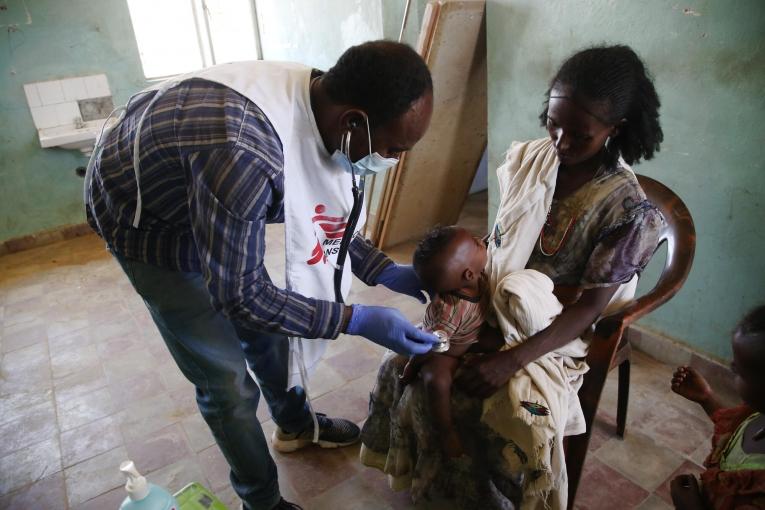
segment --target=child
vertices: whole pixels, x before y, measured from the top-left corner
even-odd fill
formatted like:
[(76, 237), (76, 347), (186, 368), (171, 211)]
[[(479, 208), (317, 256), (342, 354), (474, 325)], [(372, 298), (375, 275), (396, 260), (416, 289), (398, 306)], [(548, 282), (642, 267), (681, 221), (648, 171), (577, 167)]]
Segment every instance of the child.
[(745, 405), (733, 408), (724, 408), (701, 375), (690, 367), (681, 367), (674, 373), (671, 387), (674, 392), (701, 405), (714, 423), (713, 449), (705, 462), (707, 469), (701, 475), (701, 488), (693, 475), (680, 475), (671, 482), (671, 495), (677, 509), (746, 509), (765, 508), (765, 414), (765, 359), (765, 306), (760, 306), (751, 312), (739, 323), (732, 337), (733, 357), (732, 369), (736, 376), (736, 387)]
[(452, 421), (450, 403), (452, 378), (459, 364), (459, 358), (474, 344), (478, 344), (478, 350), (496, 350), (500, 347), (478, 337), (489, 308), (488, 282), (484, 270), (487, 259), (486, 245), (483, 240), (474, 237), (465, 229), (454, 226), (433, 228), (419, 243), (413, 256), (413, 265), (424, 286), (434, 296), (423, 319), (423, 330), (446, 332), (450, 347), (443, 353), (431, 352), (411, 358), (401, 376), (402, 382), (408, 385), (419, 373), (424, 383), (433, 424), (442, 441), (442, 449), (448, 457), (457, 457), (463, 454), (462, 445)]

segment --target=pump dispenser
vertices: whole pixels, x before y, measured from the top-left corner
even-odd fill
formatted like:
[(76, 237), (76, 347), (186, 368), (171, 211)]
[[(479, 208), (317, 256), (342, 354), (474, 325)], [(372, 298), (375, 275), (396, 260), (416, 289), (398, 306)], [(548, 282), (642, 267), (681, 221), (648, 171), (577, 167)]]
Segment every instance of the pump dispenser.
[(170, 493), (158, 486), (148, 483), (145, 477), (140, 474), (132, 461), (125, 461), (120, 466), (120, 470), (127, 478), (125, 489), (128, 494), (121, 506), (119, 510), (178, 510), (178, 505), (175, 499)]

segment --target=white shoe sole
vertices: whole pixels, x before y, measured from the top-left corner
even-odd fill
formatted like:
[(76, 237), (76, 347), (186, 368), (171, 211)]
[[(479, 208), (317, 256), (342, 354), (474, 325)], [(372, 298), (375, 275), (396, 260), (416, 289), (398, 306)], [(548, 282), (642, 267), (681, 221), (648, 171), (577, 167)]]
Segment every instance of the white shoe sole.
[[(275, 450), (281, 453), (290, 453), (301, 449), (314, 443), (309, 439), (301, 439), (283, 440), (279, 438), (276, 431), (274, 431), (271, 438), (272, 446)], [(316, 443), (319, 447), (328, 449), (349, 446), (358, 442), (359, 438), (349, 442), (341, 443), (325, 441), (320, 440)]]

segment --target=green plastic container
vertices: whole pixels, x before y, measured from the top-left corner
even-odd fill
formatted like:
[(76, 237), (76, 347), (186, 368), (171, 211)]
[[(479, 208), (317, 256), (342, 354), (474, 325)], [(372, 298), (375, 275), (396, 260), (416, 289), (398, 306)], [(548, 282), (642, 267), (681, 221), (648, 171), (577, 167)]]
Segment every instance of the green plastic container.
[(221, 501), (217, 499), (213, 493), (197, 482), (192, 482), (179, 491), (174, 496), (179, 504), (179, 510), (229, 510)]

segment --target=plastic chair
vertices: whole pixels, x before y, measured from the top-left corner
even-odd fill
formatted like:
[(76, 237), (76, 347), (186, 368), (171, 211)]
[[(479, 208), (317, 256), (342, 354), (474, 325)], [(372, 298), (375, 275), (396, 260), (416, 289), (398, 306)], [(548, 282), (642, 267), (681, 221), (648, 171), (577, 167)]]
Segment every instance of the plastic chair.
[(579, 395), (587, 427), (586, 434), (567, 437), (566, 464), (569, 482), (568, 508), (573, 508), (591, 434), (591, 429), (608, 372), (618, 366), (617, 436), (623, 437), (625, 429), (629, 390), (631, 348), (625, 334), (629, 325), (654, 310), (669, 300), (679, 291), (689, 274), (694, 256), (696, 240), (695, 227), (689, 211), (681, 199), (663, 184), (649, 177), (638, 175), (638, 181), (649, 199), (663, 214), (666, 222), (658, 244), (667, 243), (667, 258), (659, 280), (650, 292), (635, 299), (615, 314), (603, 318), (597, 323), (587, 358), (590, 369), (585, 376)]

